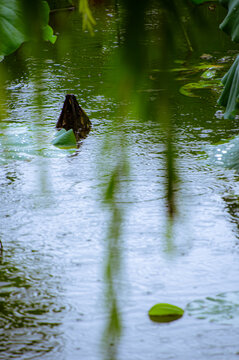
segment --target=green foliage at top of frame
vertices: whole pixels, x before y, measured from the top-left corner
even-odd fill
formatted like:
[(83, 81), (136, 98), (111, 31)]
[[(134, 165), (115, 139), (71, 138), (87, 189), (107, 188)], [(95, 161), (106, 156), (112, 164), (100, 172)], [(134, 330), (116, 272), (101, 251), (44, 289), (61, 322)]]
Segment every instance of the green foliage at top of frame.
[[(12, 53), (24, 42), (36, 38), (39, 34), (42, 39), (53, 43), (56, 41), (56, 37), (53, 33), (52, 28), (48, 25), (50, 8), (46, 1), (38, 1), (38, 6), (30, 8), (27, 1), (21, 2), (18, 0), (0, 0), (0, 59), (3, 59), (3, 57)], [(39, 31), (32, 31), (36, 29), (36, 25), (39, 26)]]
[(230, 35), (232, 40), (238, 42), (239, 42), (239, 0), (219, 0), (219, 1), (222, 5), (228, 9), (228, 13), (223, 21), (220, 25), (220, 29), (227, 33), (229, 35)]

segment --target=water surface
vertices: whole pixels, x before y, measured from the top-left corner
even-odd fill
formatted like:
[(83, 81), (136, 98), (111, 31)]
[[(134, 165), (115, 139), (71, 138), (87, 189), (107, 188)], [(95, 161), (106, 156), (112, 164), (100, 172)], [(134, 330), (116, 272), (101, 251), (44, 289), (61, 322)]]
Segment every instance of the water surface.
[[(119, 104), (108, 94), (111, 84), (106, 75), (110, 72), (108, 56), (118, 44), (114, 8), (97, 10), (96, 36), (92, 38), (82, 36), (81, 23), (78, 13), (68, 13), (63, 28), (53, 19), (59, 28), (59, 52), (49, 44), (44, 44), (44, 55), (40, 60), (30, 54), (23, 66), (17, 66), (22, 49), (6, 61), (7, 75), (5, 85), (10, 116), (0, 123), (1, 156), (0, 161), (0, 235), (4, 248), (0, 269), (0, 359), (50, 359), (69, 360), (80, 359), (95, 360), (102, 357), (101, 341), (107, 312), (104, 306), (104, 264), (110, 205), (105, 205), (101, 199), (110, 174), (118, 160), (118, 140), (124, 132), (131, 174), (122, 179), (121, 192), (117, 201), (124, 213), (123, 233), (121, 239), (121, 248), (123, 268), (119, 284), (121, 290), (120, 303), (123, 325), (123, 331), (119, 351), (119, 359), (221, 359), (237, 359), (239, 351), (238, 302), (239, 245), (238, 240), (238, 175), (233, 171), (208, 164), (201, 152), (208, 145), (236, 134), (239, 129), (235, 120), (224, 121), (216, 115), (217, 90), (200, 90), (198, 98), (187, 98), (177, 92), (173, 114), (176, 125), (177, 165), (180, 181), (177, 192), (178, 214), (170, 238), (167, 242), (167, 220), (165, 206), (165, 171), (163, 139), (157, 122), (153, 119), (143, 122), (128, 113), (127, 122), (122, 122), (122, 114), (117, 111)], [(78, 149), (64, 150), (52, 146), (53, 130), (67, 92), (75, 94), (93, 123), (93, 130)], [(170, 324), (157, 324), (150, 321), (146, 312), (157, 302), (168, 302), (187, 309), (182, 319)], [(204, 52), (211, 51), (217, 63), (231, 47), (225, 36), (219, 43), (216, 31), (207, 42), (203, 39)], [(191, 67), (200, 62), (201, 46), (187, 63)], [(187, 74), (184, 80), (179, 81), (179, 86), (199, 78), (200, 74)], [(102, 152), (102, 145), (107, 135), (114, 151)], [(68, 37), (68, 48), (63, 38)], [(217, 306), (215, 310), (211, 305), (214, 301)]]

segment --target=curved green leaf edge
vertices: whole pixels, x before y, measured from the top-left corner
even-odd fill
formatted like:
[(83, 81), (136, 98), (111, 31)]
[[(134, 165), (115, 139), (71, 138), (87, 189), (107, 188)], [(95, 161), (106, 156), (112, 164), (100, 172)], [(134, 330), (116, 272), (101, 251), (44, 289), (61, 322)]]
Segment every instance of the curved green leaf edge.
[(219, 99), (218, 100), (218, 104), (225, 107), (226, 109), (224, 114), (224, 118), (226, 119), (230, 118), (234, 118), (236, 112), (239, 108), (239, 54), (229, 70), (221, 80), (224, 85), (224, 88)]
[(43, 40), (48, 41), (49, 41), (53, 44), (54, 44), (57, 38), (57, 36), (53, 34), (53, 29), (48, 24), (49, 20), (50, 8), (47, 2), (46, 1), (42, 1), (41, 13), (42, 15), (42, 32)]
[(71, 129), (67, 131), (65, 129), (61, 129), (61, 130), (57, 132), (55, 137), (52, 142), (53, 145), (59, 147), (65, 148), (69, 148), (76, 147), (76, 143), (77, 144), (75, 136), (73, 130)]
[(177, 306), (166, 303), (158, 303), (151, 308), (148, 313), (150, 319), (153, 321), (161, 323), (174, 321), (182, 317), (184, 313), (184, 310)]
[(239, 42), (239, 0), (219, 0), (220, 4), (221, 4), (228, 9), (228, 12), (225, 18), (219, 27), (222, 30), (226, 33), (231, 36), (232, 41), (234, 41)]

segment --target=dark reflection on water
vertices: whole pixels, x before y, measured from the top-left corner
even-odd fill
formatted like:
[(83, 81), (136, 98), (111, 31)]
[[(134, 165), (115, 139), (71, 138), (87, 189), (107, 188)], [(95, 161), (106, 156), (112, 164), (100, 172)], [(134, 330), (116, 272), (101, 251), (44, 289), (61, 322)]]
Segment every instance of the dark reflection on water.
[(18, 359), (27, 359), (39, 357), (53, 350), (57, 352), (61, 351), (62, 343), (61, 336), (61, 332), (59, 328), (65, 308), (61, 303), (59, 296), (53, 295), (50, 289), (49, 283), (45, 282), (44, 287), (43, 284), (42, 274), (38, 274), (40, 280), (34, 279), (35, 275), (30, 276), (29, 271), (13, 264), (10, 260), (6, 261), (4, 257), (0, 266), (0, 325), (1, 329), (0, 334), (0, 358), (3, 359), (13, 358)]

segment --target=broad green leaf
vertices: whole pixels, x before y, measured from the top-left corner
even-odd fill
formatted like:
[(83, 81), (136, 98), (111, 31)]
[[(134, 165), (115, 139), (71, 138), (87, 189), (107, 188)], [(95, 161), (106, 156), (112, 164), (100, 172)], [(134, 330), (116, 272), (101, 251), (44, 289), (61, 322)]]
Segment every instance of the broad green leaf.
[(170, 322), (178, 319), (182, 317), (184, 313), (184, 310), (174, 305), (169, 304), (165, 303), (160, 303), (155, 305), (149, 310), (148, 314), (151, 320), (157, 322)]
[(52, 28), (48, 25), (49, 17), (49, 13), (50, 9), (46, 1), (40, 1), (40, 10), (38, 14), (39, 18), (37, 19), (29, 19), (29, 13), (27, 18), (27, 15), (24, 11), (21, 1), (17, 0), (0, 0), (0, 61), (4, 58), (2, 57), (10, 54), (16, 50), (23, 42), (30, 40), (34, 40), (34, 34), (29, 33), (29, 28), (25, 25), (33, 22), (37, 25), (39, 22), (40, 29), (42, 32), (42, 36), (44, 40), (48, 40), (54, 43), (56, 39), (56, 35), (54, 37)]
[(232, 40), (238, 42), (239, 40), (239, 0), (219, 0), (219, 1), (222, 5), (228, 9), (228, 13), (223, 21), (220, 25), (220, 29), (221, 29), (229, 35), (230, 35)]
[(239, 107), (239, 56), (237, 56), (237, 57), (229, 70), (223, 78), (222, 81), (223, 85), (224, 83), (224, 88), (220, 97), (218, 101), (219, 105), (224, 106), (226, 109), (224, 116), (224, 118), (233, 118), (235, 114)]
[(73, 130), (71, 129), (67, 131), (65, 129), (61, 129), (56, 135), (57, 136), (53, 139), (52, 144), (59, 147), (69, 148), (72, 147), (76, 147), (76, 139)]
[(22, 43), (28, 39), (26, 32), (25, 34), (24, 18), (20, 4), (20, 2), (16, 0), (0, 0), (0, 56), (4, 56), (9, 54), (15, 51)]

